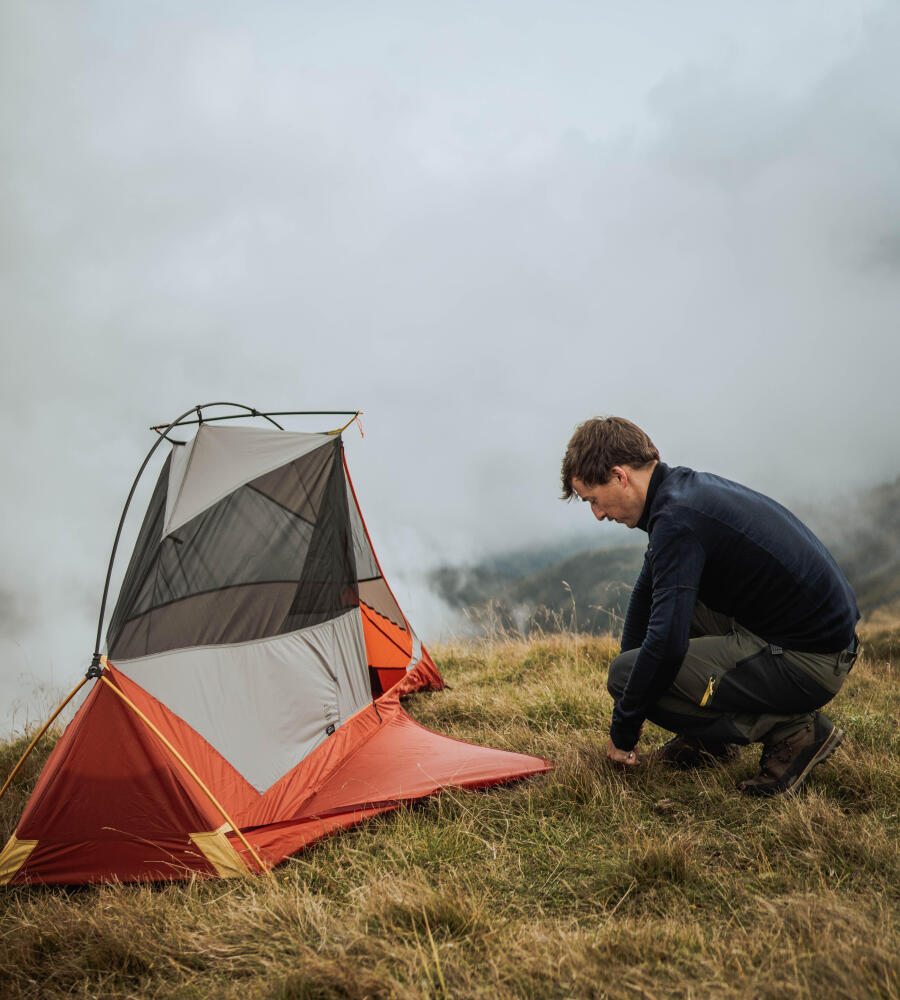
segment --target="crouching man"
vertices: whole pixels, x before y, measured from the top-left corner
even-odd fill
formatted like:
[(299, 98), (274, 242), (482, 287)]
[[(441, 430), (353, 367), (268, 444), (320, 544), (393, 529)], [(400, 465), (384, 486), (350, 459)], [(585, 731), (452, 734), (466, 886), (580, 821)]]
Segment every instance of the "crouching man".
[(780, 504), (741, 485), (708, 473), (664, 464), (648, 435), (628, 420), (612, 416), (580, 424), (569, 442), (562, 466), (563, 499), (579, 498), (590, 505), (595, 517), (647, 531), (650, 543), (626, 613), (621, 652), (610, 665), (608, 687), (614, 703), (607, 757), (627, 767), (638, 763), (637, 745), (645, 718), (677, 734), (654, 755), (670, 765), (687, 767), (733, 756), (739, 744), (763, 743), (760, 773), (740, 785), (747, 794), (766, 795), (796, 790), (816, 765), (829, 758), (845, 734), (819, 709), (836, 695), (856, 657), (858, 612), (853, 591), (828, 551), (808, 528)]

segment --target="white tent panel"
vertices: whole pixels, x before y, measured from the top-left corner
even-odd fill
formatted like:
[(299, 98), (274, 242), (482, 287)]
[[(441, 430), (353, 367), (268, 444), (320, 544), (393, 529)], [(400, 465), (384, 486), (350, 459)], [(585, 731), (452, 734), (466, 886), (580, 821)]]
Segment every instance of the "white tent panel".
[(306, 454), (335, 439), (327, 434), (295, 433), (266, 428), (226, 427), (203, 424), (190, 444), (175, 447), (170, 469), (163, 538), (240, 486)]
[(228, 760), (258, 791), (263, 792), (327, 738), (327, 727), (338, 725), (372, 701), (360, 610), (356, 608), (331, 621), (270, 639), (227, 646), (198, 647), (116, 662), (115, 666), (182, 718)]

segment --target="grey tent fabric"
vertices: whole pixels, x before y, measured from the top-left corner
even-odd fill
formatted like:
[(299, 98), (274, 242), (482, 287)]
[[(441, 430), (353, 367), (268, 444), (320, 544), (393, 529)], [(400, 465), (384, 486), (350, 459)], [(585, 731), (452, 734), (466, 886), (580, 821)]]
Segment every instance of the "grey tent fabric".
[(191, 443), (174, 447), (156, 483), (107, 632), (108, 660), (183, 720), (244, 775), (258, 791), (263, 792), (382, 691), (382, 672), (409, 671), (424, 654), (385, 580), (371, 544), (344, 462), (341, 437), (201, 425)]
[(289, 433), (264, 428), (222, 427), (208, 424), (201, 427), (194, 438), (185, 445), (177, 448), (172, 458), (166, 505), (164, 535), (174, 531), (241, 485), (257, 479), (334, 440), (330, 435)]
[[(190, 445), (176, 446), (157, 480), (106, 636), (109, 658), (116, 666), (180, 716), (263, 792), (354, 713), (371, 703), (372, 689), (361, 613), (355, 551), (366, 534), (348, 486), (340, 436), (302, 435), (247, 428), (216, 428), (203, 425)], [(380, 574), (366, 538), (363, 552), (369, 569)], [(361, 535), (354, 534), (354, 515)]]
[[(163, 531), (173, 463), (167, 461), (155, 489), (107, 633), (108, 655), (115, 661), (198, 645), (241, 642), (285, 633), (333, 619), (358, 605), (357, 573), (339, 438), (306, 435), (326, 442), (282, 466), (236, 488), (173, 530)], [(186, 472), (179, 488), (191, 485)]]
[(354, 713), (372, 703), (359, 608), (326, 622), (288, 634), (251, 642), (177, 650), (116, 663), (125, 673), (185, 721), (232, 764), (261, 793), (306, 756)]

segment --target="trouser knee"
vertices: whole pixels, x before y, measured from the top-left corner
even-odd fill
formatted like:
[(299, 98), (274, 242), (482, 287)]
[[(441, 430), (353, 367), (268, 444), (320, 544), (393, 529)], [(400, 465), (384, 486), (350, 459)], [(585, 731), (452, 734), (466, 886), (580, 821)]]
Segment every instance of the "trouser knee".
[(620, 654), (611, 662), (608, 673), (607, 689), (613, 700), (618, 700), (623, 694), (639, 649), (634, 649)]

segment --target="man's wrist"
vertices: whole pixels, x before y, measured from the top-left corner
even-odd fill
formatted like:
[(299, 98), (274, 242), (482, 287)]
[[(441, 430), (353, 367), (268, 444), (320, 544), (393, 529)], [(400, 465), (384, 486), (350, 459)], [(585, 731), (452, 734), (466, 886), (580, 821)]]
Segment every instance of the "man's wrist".
[(630, 751), (634, 749), (640, 738), (641, 726), (635, 730), (631, 728), (613, 724), (610, 728), (609, 737), (614, 746), (619, 750)]

